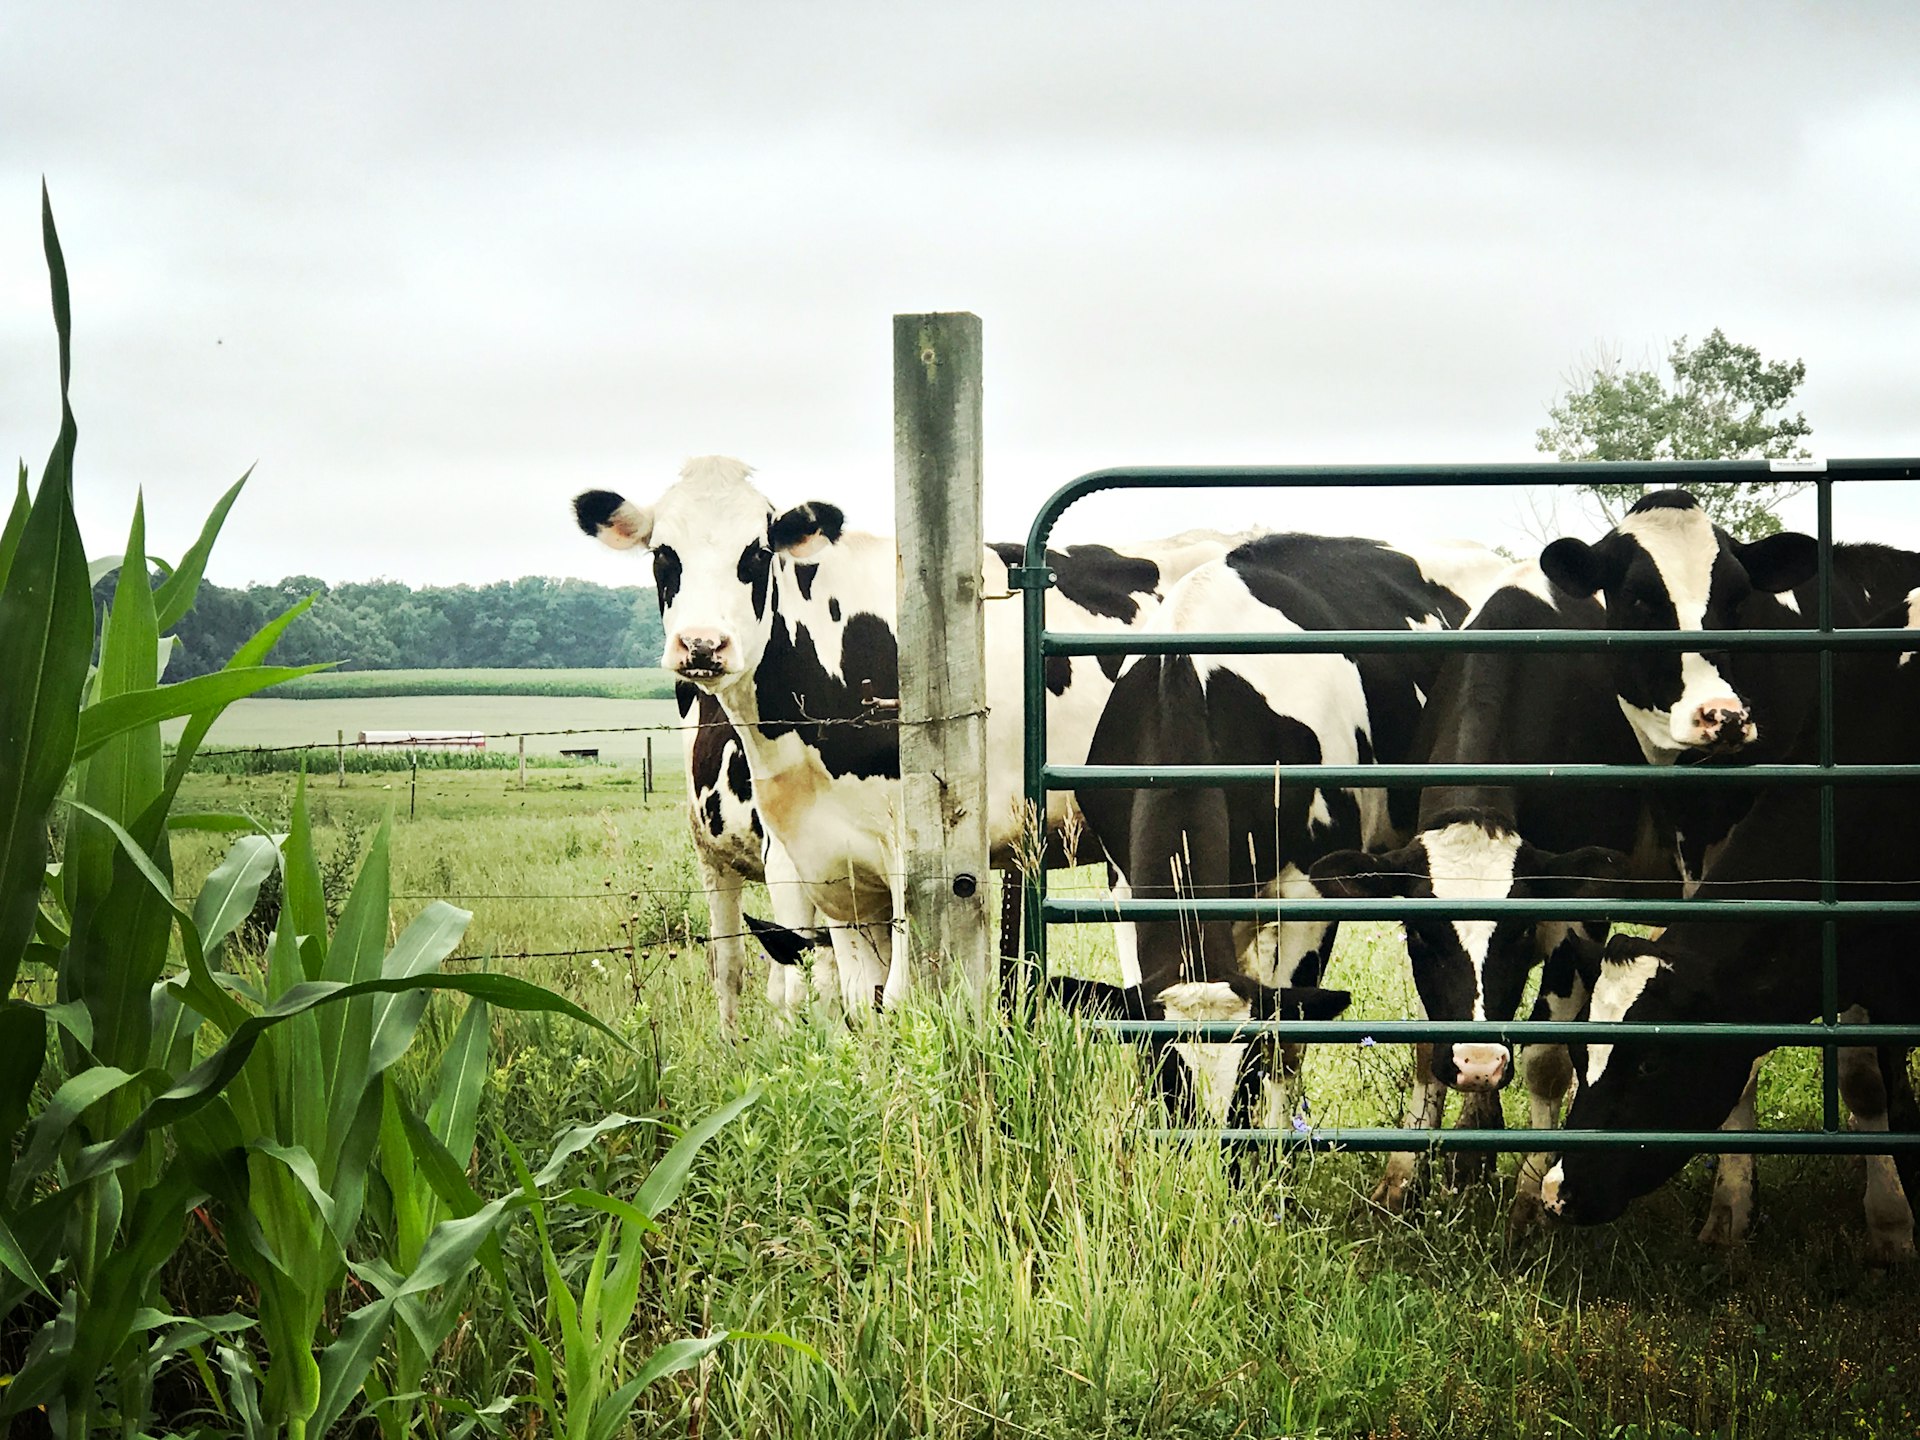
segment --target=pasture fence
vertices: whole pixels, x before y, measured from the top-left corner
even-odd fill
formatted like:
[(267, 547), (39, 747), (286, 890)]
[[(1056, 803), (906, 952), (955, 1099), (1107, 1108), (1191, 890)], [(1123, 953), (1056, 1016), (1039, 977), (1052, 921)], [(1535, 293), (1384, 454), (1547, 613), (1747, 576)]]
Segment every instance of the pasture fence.
[[(1296, 1117), (1292, 1127), (1166, 1131), (1291, 1149), (1545, 1151), (1602, 1148), (1734, 1153), (1884, 1153), (1920, 1150), (1920, 1134), (1843, 1132), (1839, 1117), (1838, 1056), (1842, 1045), (1920, 1045), (1920, 1024), (1839, 1024), (1838, 925), (1842, 918), (1920, 916), (1920, 899), (1842, 899), (1835, 857), (1834, 792), (1843, 786), (1920, 782), (1920, 765), (1836, 765), (1834, 757), (1834, 657), (1841, 652), (1913, 649), (1912, 631), (1890, 628), (1835, 630), (1833, 620), (1833, 484), (1920, 480), (1920, 459), (1870, 460), (1577, 463), (1306, 467), (1137, 467), (1093, 471), (1060, 488), (1044, 503), (1031, 524), (1023, 565), (1010, 570), (1010, 588), (1023, 592), (1024, 789), (1028, 804), (1042, 814), (1049, 792), (1109, 788), (1317, 785), (1405, 787), (1462, 783), (1703, 787), (1814, 786), (1819, 793), (1819, 899), (1654, 900), (1629, 897), (1587, 901), (1273, 898), (1246, 895), (1117, 900), (1053, 899), (1044, 867), (1025, 874), (1023, 954), (1028, 964), (1046, 974), (1049, 926), (1100, 922), (1450, 919), (1568, 921), (1818, 918), (1821, 932), (1822, 1004), (1817, 1024), (1500, 1021), (1088, 1021), (1114, 1038), (1229, 1043), (1268, 1039), (1298, 1043), (1457, 1042), (1503, 1043), (1740, 1041), (1767, 1047), (1818, 1047), (1822, 1053), (1822, 1122), (1819, 1131), (1409, 1131), (1396, 1127), (1317, 1126)], [(1056, 577), (1047, 562), (1047, 541), (1064, 511), (1091, 494), (1115, 490), (1573, 486), (1601, 481), (1684, 487), (1693, 483), (1762, 482), (1784, 470), (1808, 474), (1816, 491), (1818, 607), (1811, 630), (1712, 631), (1713, 651), (1813, 652), (1818, 655), (1817, 762), (1744, 766), (1480, 765), (1071, 766), (1048, 763), (1045, 664), (1052, 657), (1165, 655), (1446, 653), (1461, 650), (1680, 652), (1703, 648), (1699, 632), (1583, 631), (1336, 631), (1092, 635), (1048, 630), (1044, 600)]]

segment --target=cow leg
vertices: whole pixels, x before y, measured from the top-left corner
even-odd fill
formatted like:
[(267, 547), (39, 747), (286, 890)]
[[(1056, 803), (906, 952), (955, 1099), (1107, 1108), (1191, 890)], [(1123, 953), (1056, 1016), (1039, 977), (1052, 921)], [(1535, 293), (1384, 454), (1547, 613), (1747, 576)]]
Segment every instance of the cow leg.
[[(1890, 1130), (1903, 1133), (1920, 1132), (1920, 1101), (1916, 1100), (1909, 1067), (1910, 1052), (1906, 1047), (1882, 1046), (1878, 1051), (1880, 1069), (1888, 1095), (1888, 1118)], [(1908, 1198), (1920, 1194), (1920, 1157), (1911, 1151), (1903, 1151), (1896, 1157), (1895, 1167)]]
[[(1447, 1088), (1434, 1078), (1431, 1065), (1432, 1046), (1424, 1043), (1414, 1046), (1415, 1072), (1401, 1128), (1429, 1130), (1438, 1128), (1443, 1120)], [(1393, 1215), (1405, 1211), (1421, 1151), (1397, 1151), (1390, 1153), (1383, 1175), (1372, 1193), (1371, 1201)]]
[[(1753, 1154), (1729, 1154), (1719, 1156), (1709, 1214), (1698, 1236), (1700, 1243), (1730, 1247), (1744, 1243), (1751, 1223), (1755, 1200), (1756, 1158)], [(1743, 1092), (1721, 1129), (1729, 1132), (1751, 1131), (1756, 1128), (1757, 1083), (1762, 1061), (1755, 1059)]]
[(744, 880), (737, 872), (718, 864), (696, 844), (696, 854), (707, 897), (709, 913), (709, 934), (706, 940), (708, 964), (723, 1032), (729, 1035), (737, 1033), (739, 1002), (746, 965), (745, 927), (742, 903)]
[[(840, 1014), (840, 991), (832, 946), (813, 946), (800, 965), (770, 964), (768, 996), (783, 1027), (804, 1016), (811, 1007), (823, 1016)], [(810, 930), (822, 921), (785, 847), (769, 839), (763, 854), (766, 882), (775, 922), (794, 930)]]
[[(1557, 1127), (1561, 1104), (1571, 1084), (1573, 1072), (1569, 1053), (1565, 1045), (1536, 1044), (1526, 1048), (1524, 1070), (1528, 1094), (1530, 1129), (1543, 1130)], [(1509, 1214), (1509, 1231), (1511, 1235), (1528, 1229), (1541, 1219), (1540, 1186), (1554, 1157), (1544, 1153), (1530, 1153), (1523, 1158), (1517, 1177), (1516, 1195)]]
[(844, 1012), (851, 1023), (858, 1025), (873, 1017), (877, 1000), (887, 981), (888, 962), (869, 933), (869, 925), (835, 924), (830, 931), (834, 962)]
[[(1882, 1266), (1915, 1259), (1913, 1213), (1891, 1155), (1863, 1156), (1866, 1173), (1864, 1208), (1868, 1232), (1867, 1259), (1870, 1264)], [(1889, 1098), (1876, 1050), (1865, 1047), (1844, 1047), (1839, 1052), (1839, 1090), (1850, 1113), (1850, 1128), (1857, 1132), (1887, 1133)], [(1861, 1024), (1868, 1018), (1865, 1008), (1855, 1005), (1839, 1016), (1842, 1023)]]

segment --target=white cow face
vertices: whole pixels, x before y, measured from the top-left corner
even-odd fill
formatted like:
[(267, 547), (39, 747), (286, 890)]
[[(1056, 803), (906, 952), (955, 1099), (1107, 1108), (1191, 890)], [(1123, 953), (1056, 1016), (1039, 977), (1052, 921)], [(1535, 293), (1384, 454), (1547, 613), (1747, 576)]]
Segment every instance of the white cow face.
[(650, 507), (642, 507), (610, 491), (587, 491), (574, 499), (580, 528), (614, 549), (646, 548), (652, 552), (654, 575), (666, 638), (661, 664), (678, 676), (710, 690), (720, 690), (754, 672), (764, 654), (772, 626), (775, 555), (806, 558), (838, 539), (844, 518), (836, 508), (822, 503), (805, 504), (777, 516), (770, 502), (748, 481), (752, 469), (736, 459), (714, 456), (689, 460), (680, 479)]
[[(1479, 811), (1463, 810), (1444, 813), (1402, 850), (1380, 854), (1354, 850), (1332, 852), (1313, 864), (1309, 877), (1326, 898), (1404, 898), (1457, 900), (1598, 899), (1626, 869), (1626, 857), (1618, 851), (1596, 846), (1560, 854), (1537, 850), (1503, 821)], [(1516, 1014), (1529, 974), (1540, 959), (1537, 922), (1525, 920), (1453, 920), (1422, 916), (1404, 920), (1409, 962), (1424, 1014), (1438, 1020), (1509, 1020)], [(1500, 1089), (1512, 1080), (1515, 1067), (1507, 1045), (1461, 1042), (1433, 1048), (1433, 1076), (1451, 1088), (1468, 1092)]]
[[(1591, 547), (1572, 537), (1554, 541), (1539, 557), (1542, 569), (1555, 585), (1576, 594), (1603, 593), (1610, 627), (1629, 630), (1708, 631), (1742, 628), (1743, 609), (1754, 592), (1779, 593), (1804, 582), (1814, 574), (1818, 552), (1811, 537), (1787, 532), (1749, 543), (1736, 542), (1714, 527), (1693, 496), (1683, 491), (1662, 491), (1641, 499), (1615, 530)], [(1665, 761), (1690, 751), (1738, 749), (1756, 740), (1759, 730), (1747, 699), (1737, 687), (1725, 653), (1629, 652), (1614, 661), (1619, 702), (1649, 760)]]

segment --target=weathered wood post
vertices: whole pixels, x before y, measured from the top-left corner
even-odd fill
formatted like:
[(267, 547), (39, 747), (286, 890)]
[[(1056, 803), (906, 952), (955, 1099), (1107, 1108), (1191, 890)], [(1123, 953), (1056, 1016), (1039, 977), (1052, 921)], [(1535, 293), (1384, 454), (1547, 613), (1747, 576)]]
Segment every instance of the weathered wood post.
[(645, 746), (643, 768), (643, 804), (648, 803), (653, 792), (654, 778), (653, 744), (652, 735), (647, 735), (644, 742)]
[(978, 996), (986, 996), (991, 978), (985, 756), (985, 669), (982, 594), (982, 334), (980, 318), (969, 313), (894, 316), (894, 368), (900, 763), (903, 783), (895, 830), (902, 864), (911, 984), (942, 988), (961, 980)]
[(526, 750), (525, 741), (526, 737), (523, 735), (518, 737), (518, 788), (523, 791), (526, 789)]
[(346, 782), (346, 769), (344, 761), (344, 729), (337, 729), (336, 736), (338, 787), (344, 789)]

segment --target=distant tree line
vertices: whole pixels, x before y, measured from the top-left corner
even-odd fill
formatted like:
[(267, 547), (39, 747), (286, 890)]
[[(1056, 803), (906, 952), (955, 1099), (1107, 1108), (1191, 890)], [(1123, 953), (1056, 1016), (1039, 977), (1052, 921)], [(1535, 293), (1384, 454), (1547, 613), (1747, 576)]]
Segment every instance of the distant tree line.
[[(204, 582), (195, 605), (176, 630), (176, 646), (166, 674), (170, 682), (217, 670), (252, 633), (289, 605), (311, 594), (317, 597), (310, 609), (291, 625), (272, 654), (274, 662), (294, 665), (337, 660), (344, 670), (467, 667), (577, 668), (657, 666), (664, 638), (653, 590), (640, 587), (612, 588), (575, 579), (528, 577), (484, 585), (416, 588), (390, 580), (332, 585), (311, 576), (290, 576), (278, 582), (233, 589)], [(95, 587), (98, 598), (110, 596), (114, 579), (110, 574)]]

